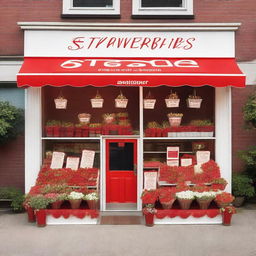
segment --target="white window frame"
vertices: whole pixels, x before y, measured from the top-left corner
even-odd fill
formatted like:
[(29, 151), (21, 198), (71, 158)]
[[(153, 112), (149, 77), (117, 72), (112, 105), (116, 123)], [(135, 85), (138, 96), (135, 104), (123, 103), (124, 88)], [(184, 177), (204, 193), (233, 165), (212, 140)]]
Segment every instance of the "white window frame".
[(119, 15), (120, 13), (120, 0), (113, 0), (113, 6), (111, 7), (73, 7), (73, 1), (71, 0), (63, 0), (63, 7), (62, 14), (65, 15)]
[(182, 7), (141, 7), (141, 0), (133, 0), (132, 3), (133, 15), (148, 15), (152, 16), (165, 15), (172, 16), (170, 15), (176, 16), (193, 15), (193, 0), (182, 0)]

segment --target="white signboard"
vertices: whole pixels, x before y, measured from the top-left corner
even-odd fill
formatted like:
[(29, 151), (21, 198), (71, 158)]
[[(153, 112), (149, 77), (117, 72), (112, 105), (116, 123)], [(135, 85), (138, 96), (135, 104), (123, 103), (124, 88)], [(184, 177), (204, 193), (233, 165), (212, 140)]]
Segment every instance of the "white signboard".
[(196, 153), (197, 165), (200, 165), (209, 161), (210, 161), (210, 151), (197, 151)]
[(188, 166), (192, 165), (192, 159), (190, 158), (184, 158), (182, 159), (181, 160), (181, 166)]
[(157, 172), (155, 171), (153, 172), (148, 171), (144, 172), (144, 189), (148, 190), (155, 189), (156, 189), (157, 185)]
[(42, 30), (29, 30), (25, 32), (25, 56), (60, 57), (150, 57), (230, 57), (234, 57), (234, 31), (154, 31), (80, 31)]
[(67, 157), (66, 168), (69, 168), (73, 170), (77, 170), (79, 166), (79, 162), (80, 158), (78, 157)]
[(179, 166), (179, 159), (168, 159), (167, 161), (167, 165), (170, 166)]
[(179, 159), (179, 147), (167, 147), (167, 159)]
[(59, 169), (63, 167), (64, 160), (65, 154), (66, 153), (60, 152), (53, 152), (50, 168), (53, 169)]
[(87, 150), (83, 150), (82, 153), (82, 157), (80, 165), (81, 168), (93, 168), (94, 161), (95, 155), (95, 151)]

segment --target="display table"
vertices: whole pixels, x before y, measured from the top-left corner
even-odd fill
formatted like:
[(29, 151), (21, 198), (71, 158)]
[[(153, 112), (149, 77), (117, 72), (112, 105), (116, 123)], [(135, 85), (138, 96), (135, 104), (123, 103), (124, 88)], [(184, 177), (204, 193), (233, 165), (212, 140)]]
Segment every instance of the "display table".
[(158, 209), (154, 217), (154, 224), (221, 224), (222, 222), (222, 217), (219, 209), (209, 209), (205, 210), (195, 209), (184, 210), (178, 209), (170, 209), (166, 210)]
[(99, 216), (99, 211), (97, 210), (83, 209), (45, 209), (47, 210), (42, 210), (45, 212), (46, 216), (46, 224), (48, 225), (69, 224), (98, 224)]

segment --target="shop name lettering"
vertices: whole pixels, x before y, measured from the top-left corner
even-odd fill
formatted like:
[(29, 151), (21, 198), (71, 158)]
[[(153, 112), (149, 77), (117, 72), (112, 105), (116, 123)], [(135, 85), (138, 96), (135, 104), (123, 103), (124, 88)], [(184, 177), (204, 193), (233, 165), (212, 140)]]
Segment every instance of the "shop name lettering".
[(61, 66), (63, 68), (70, 69), (79, 68), (83, 66), (85, 64), (86, 66), (95, 67), (99, 68), (100, 67), (98, 66), (103, 64), (103, 67), (113, 68), (122, 67), (134, 68), (149, 67), (168, 67), (189, 68), (198, 68), (199, 66), (197, 62), (193, 60), (185, 60), (187, 59), (173, 61), (161, 59), (156, 59), (147, 61), (145, 60), (120, 60), (114, 59), (116, 60), (102, 59), (83, 59), (85, 60), (77, 59), (71, 59), (73, 60), (68, 60), (62, 63)]
[(193, 48), (193, 44), (197, 39), (193, 37), (189, 38), (178, 37), (176, 38), (148, 37), (90, 37), (88, 38), (84, 37), (77, 37), (72, 40), (72, 44), (68, 46), (68, 50), (77, 51), (75, 50), (88, 49), (86, 50), (102, 48), (106, 49), (110, 48), (121, 49), (144, 49), (144, 48), (152, 50), (163, 49), (174, 49), (189, 50)]

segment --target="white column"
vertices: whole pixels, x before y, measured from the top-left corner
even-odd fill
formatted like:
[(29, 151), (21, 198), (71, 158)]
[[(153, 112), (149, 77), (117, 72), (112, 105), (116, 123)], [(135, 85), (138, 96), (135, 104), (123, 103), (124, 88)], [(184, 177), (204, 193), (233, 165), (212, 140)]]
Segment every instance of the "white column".
[(42, 160), (42, 146), (41, 137), (42, 133), (41, 118), (41, 88), (26, 88), (25, 113), (25, 193), (29, 192), (30, 188), (34, 185), (41, 166)]
[(215, 151), (216, 161), (220, 167), (221, 172), (221, 176), (228, 181), (228, 185), (226, 189), (229, 193), (231, 190), (232, 166), (232, 144), (231, 117), (232, 110), (231, 101), (231, 87), (226, 87), (224, 88), (216, 88), (215, 91), (215, 132), (216, 139), (215, 146)]

